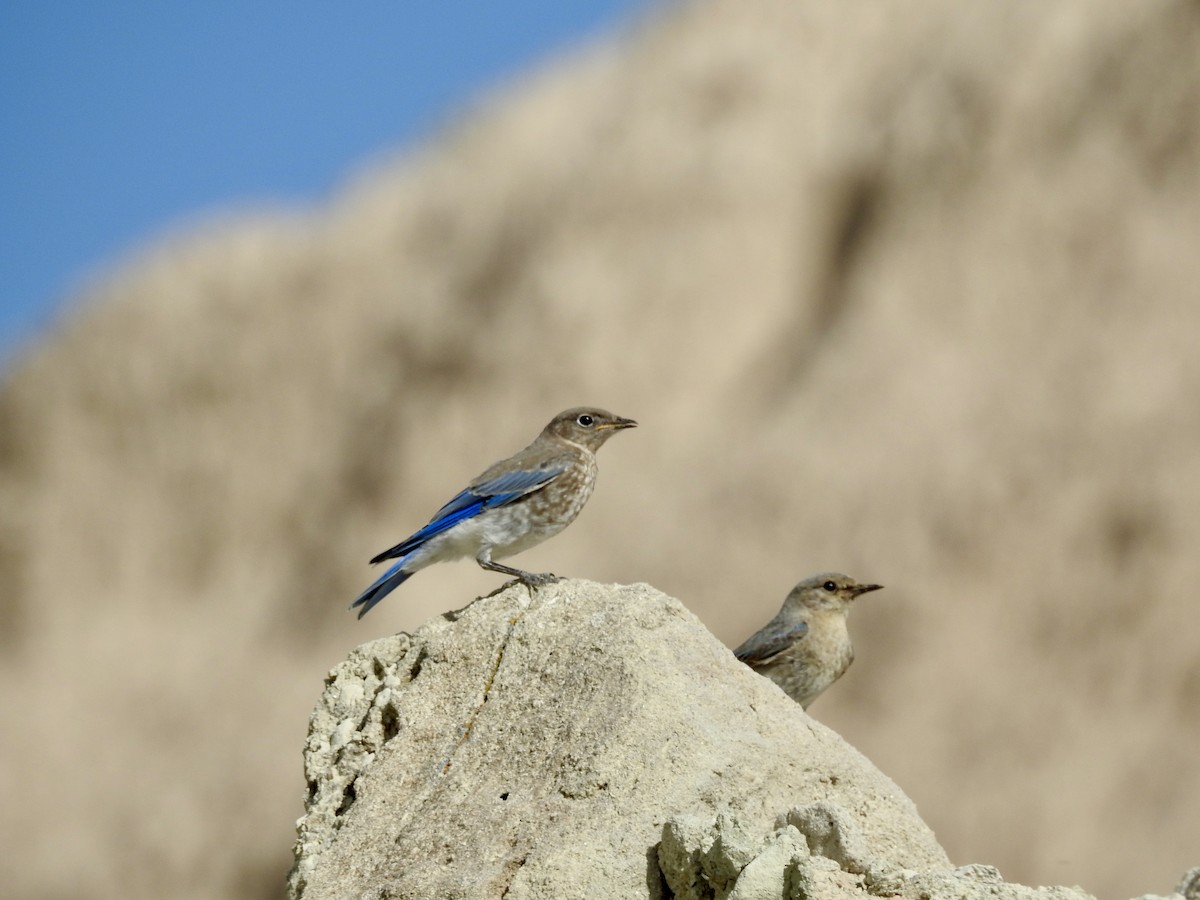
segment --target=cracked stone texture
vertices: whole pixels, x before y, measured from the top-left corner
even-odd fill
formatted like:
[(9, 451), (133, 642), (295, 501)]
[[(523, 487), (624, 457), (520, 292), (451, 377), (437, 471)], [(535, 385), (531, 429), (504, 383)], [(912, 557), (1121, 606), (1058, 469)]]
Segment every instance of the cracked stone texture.
[(773, 834), (752, 833), (729, 813), (719, 813), (714, 820), (687, 816), (673, 817), (665, 826), (658, 852), (660, 867), (674, 900), (808, 900), (814, 898), (896, 897), (911, 900), (960, 900), (964, 898), (999, 898), (1003, 900), (1090, 900), (1091, 896), (1078, 887), (1033, 887), (1005, 882), (995, 867), (977, 864), (950, 869), (947, 865), (916, 872), (874, 853), (853, 816), (836, 803), (822, 802), (791, 810), (777, 822)]
[(524, 898), (603, 897), (670, 897), (656, 848), (671, 817), (736, 816), (737, 828), (723, 832), (711, 857), (722, 861), (724, 879), (776, 876), (798, 844), (793, 824), (785, 853), (773, 845), (761, 853), (749, 834), (768, 834), (781, 814), (808, 803), (833, 803), (852, 826), (858, 854), (890, 869), (947, 870), (949, 861), (911, 802), (893, 783), (839, 736), (809, 717), (774, 685), (741, 665), (678, 601), (645, 585), (610, 586), (572, 579), (531, 592), (519, 584), (428, 623), (411, 636), (388, 637), (362, 646), (332, 672), (312, 718), (304, 761), (311, 794), (299, 833), (292, 897), (499, 897)]

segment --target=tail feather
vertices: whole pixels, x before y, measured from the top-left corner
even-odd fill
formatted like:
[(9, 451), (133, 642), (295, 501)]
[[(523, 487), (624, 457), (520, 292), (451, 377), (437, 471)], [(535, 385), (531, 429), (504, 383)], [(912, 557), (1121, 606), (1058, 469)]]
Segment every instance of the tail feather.
[(415, 573), (403, 570), (405, 560), (401, 560), (387, 570), (351, 604), (350, 608), (362, 607), (358, 614), (359, 620), (392, 591)]

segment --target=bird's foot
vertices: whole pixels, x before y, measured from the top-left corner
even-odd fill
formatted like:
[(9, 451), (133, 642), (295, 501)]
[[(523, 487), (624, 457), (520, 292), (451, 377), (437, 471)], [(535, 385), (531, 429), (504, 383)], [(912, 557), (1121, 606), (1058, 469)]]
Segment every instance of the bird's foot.
[(533, 587), (549, 584), (560, 580), (559, 576), (549, 573), (534, 573), (513, 567), (507, 566), (489, 559), (476, 559), (482, 568), (515, 577), (515, 581), (507, 584), (518, 582)]
[(539, 587), (551, 584), (562, 580), (562, 577), (552, 573), (523, 573), (519, 578), (520, 581), (530, 587)]

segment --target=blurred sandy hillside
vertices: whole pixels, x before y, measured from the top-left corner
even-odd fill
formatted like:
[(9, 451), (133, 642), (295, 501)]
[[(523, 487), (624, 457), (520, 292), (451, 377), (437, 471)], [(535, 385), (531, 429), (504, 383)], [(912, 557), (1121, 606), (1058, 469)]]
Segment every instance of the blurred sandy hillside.
[(372, 575), (364, 561), (421, 524), (465, 479), (530, 440), (555, 411), (578, 403), (599, 404), (643, 423), (602, 450), (599, 490), (576, 525), (519, 563), (603, 581), (646, 581), (680, 598), (731, 645), (765, 622), (797, 579), (830, 567), (888, 585), (855, 614), (858, 663), (813, 709), (907, 790), (956, 862), (992, 862), (1013, 882), (1078, 884), (1107, 898), (1167, 890), (1200, 853), (1200, 668), (1194, 617), (1200, 563), (1200, 6), (1193, 0), (1010, 2), (681, 3), (632, 35), (537, 75), (416, 155), (362, 176), (331, 206), (302, 221), (247, 220), (152, 248), (16, 369), (0, 393), (0, 638), (2, 648), (0, 878), (9, 897), (279, 897), (304, 790), (300, 746), (326, 670), (360, 641), (417, 624), (500, 583), (468, 562), (424, 571), (360, 623), (345, 607)]

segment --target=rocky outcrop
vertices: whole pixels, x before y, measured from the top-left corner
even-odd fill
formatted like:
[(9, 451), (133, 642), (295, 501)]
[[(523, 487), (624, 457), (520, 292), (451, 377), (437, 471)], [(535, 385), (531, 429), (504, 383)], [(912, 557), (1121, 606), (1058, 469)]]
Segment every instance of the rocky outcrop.
[(875, 896), (928, 897), (1086, 898), (1080, 889), (1035, 889), (1003, 884), (996, 870), (983, 866), (954, 869), (916, 809), (898, 787), (836, 734), (810, 718), (772, 683), (744, 667), (677, 601), (645, 585), (609, 586), (574, 580), (535, 589), (514, 585), (425, 625), (413, 635), (401, 634), (361, 646), (331, 673), (310, 725), (305, 757), (309, 792), (306, 816), (300, 823), (290, 895), (307, 900), (348, 897), (675, 898), (690, 900)]

